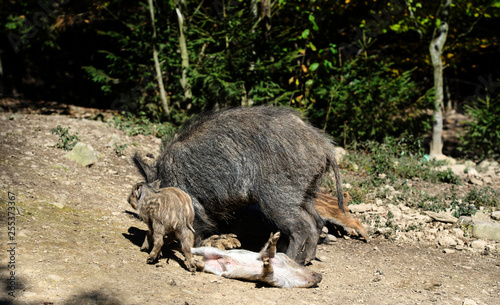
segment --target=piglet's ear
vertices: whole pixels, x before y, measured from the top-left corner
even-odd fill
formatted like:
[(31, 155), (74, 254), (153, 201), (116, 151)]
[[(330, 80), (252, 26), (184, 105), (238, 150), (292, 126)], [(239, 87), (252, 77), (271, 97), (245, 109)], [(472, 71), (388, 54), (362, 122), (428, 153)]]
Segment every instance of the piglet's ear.
[(159, 189), (160, 187), (161, 182), (160, 180), (156, 180), (152, 183), (152, 187), (155, 189)]

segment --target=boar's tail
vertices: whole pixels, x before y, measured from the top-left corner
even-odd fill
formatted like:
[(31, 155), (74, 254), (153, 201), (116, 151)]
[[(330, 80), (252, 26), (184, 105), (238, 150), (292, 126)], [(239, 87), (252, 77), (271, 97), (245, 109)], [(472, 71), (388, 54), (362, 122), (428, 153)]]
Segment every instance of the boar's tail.
[(331, 166), (334, 172), (334, 174), (336, 185), (338, 204), (339, 208), (344, 212), (344, 215), (346, 212), (344, 206), (344, 201), (343, 190), (340, 175), (340, 170), (337, 162), (335, 156), (332, 156), (330, 162), (331, 162)]
[(158, 176), (156, 163), (155, 162), (152, 166), (146, 163), (139, 154), (137, 151), (134, 155), (133, 160), (136, 166), (139, 170), (148, 183), (151, 183), (157, 180), (157, 176)]

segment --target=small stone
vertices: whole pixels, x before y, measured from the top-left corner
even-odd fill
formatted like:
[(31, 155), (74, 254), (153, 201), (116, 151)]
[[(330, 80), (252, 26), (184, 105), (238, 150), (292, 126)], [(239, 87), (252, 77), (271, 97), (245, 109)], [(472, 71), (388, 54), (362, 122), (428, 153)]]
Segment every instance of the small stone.
[(480, 180), (474, 177), (470, 177), (470, 181), (471, 183), (476, 185), (481, 186), (484, 184), (483, 181)]
[(370, 211), (371, 211), (374, 209), (374, 205), (372, 204), (367, 204), (361, 203), (363, 204), (354, 205), (350, 205), (349, 208), (350, 212), (353, 213), (364, 213)]
[(486, 171), (489, 167), (490, 166), (490, 162), (488, 160), (484, 160), (478, 164), (477, 167), (478, 171), (483, 172), (481, 171)]
[(452, 231), (453, 232), (455, 236), (459, 238), (464, 237), (464, 231), (459, 228), (453, 228)]
[(478, 250), (482, 250), (487, 246), (487, 242), (483, 240), (479, 239), (480, 240), (476, 240), (471, 243), (471, 247), (474, 249)]
[(75, 161), (84, 166), (90, 166), (96, 163), (97, 163), (97, 158), (96, 153), (92, 147), (93, 146), (80, 142), (75, 145), (75, 147), (71, 151), (66, 154), (66, 158)]
[(465, 305), (477, 305), (477, 302), (471, 299), (465, 299), (462, 304)]
[(64, 208), (64, 204), (60, 202), (54, 202), (50, 203), (50, 204), (56, 207), (61, 209)]
[(456, 223), (458, 219), (450, 214), (450, 213), (443, 212), (437, 213), (431, 211), (427, 211), (424, 213), (433, 219), (444, 223)]
[(465, 171), (467, 167), (463, 164), (455, 164), (449, 167), (455, 175), (460, 176), (464, 176)]
[(57, 275), (51, 274), (53, 275), (48, 275), (47, 278), (54, 281), (58, 282), (63, 280), (63, 278)]
[(491, 218), (493, 218), (495, 220), (500, 220), (500, 211), (495, 211), (491, 213)]
[(449, 254), (455, 253), (456, 251), (452, 249), (446, 248), (443, 250), (444, 253)]
[(457, 245), (457, 241), (452, 237), (448, 235), (446, 235), (441, 237), (437, 240), (438, 244), (444, 247), (456, 246)]

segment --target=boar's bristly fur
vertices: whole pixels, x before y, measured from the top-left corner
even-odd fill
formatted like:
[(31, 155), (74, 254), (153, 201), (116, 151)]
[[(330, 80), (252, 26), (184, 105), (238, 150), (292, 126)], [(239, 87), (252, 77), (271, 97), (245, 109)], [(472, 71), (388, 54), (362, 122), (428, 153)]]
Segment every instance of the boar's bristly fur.
[(176, 238), (180, 241), (182, 251), (186, 259), (186, 264), (189, 270), (195, 272), (195, 266), (191, 252), (194, 242), (194, 231), (193, 227), (194, 215), (194, 210), (190, 196), (180, 189), (173, 187), (163, 188), (159, 189), (159, 181), (155, 181), (152, 185), (144, 182), (136, 184), (133, 188), (128, 200), (131, 206), (136, 209), (139, 216), (148, 226), (148, 231), (141, 250), (148, 251), (152, 243), (153, 247), (147, 259), (147, 263), (154, 263), (157, 259), (164, 242), (164, 237), (170, 233), (174, 233)]
[[(286, 255), (300, 263), (307, 263), (315, 258), (316, 246), (323, 224), (323, 220), (315, 209), (313, 199), (323, 176), (330, 167), (334, 170), (338, 194), (342, 193), (339, 170), (335, 157), (335, 149), (331, 140), (321, 131), (303, 120), (298, 112), (287, 108), (262, 106), (250, 108), (237, 108), (201, 114), (183, 127), (173, 139), (165, 146), (162, 154), (151, 167), (136, 155), (136, 162), (150, 182), (157, 179), (161, 179), (161, 186), (175, 186), (191, 194), (196, 215), (194, 225), (196, 231), (195, 244), (199, 245), (203, 239), (217, 232), (217, 222), (230, 218), (233, 212), (249, 204), (256, 203), (265, 216), (276, 224), (277, 228), (289, 239)], [(343, 208), (343, 198), (340, 194), (338, 200), (339, 207)]]

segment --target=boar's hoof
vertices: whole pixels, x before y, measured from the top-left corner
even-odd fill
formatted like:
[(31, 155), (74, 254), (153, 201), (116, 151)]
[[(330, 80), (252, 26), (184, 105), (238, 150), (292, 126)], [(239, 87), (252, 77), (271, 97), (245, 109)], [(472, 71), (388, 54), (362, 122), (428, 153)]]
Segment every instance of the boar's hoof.
[(149, 256), (146, 261), (148, 265), (149, 264), (154, 264), (156, 262), (156, 258)]

